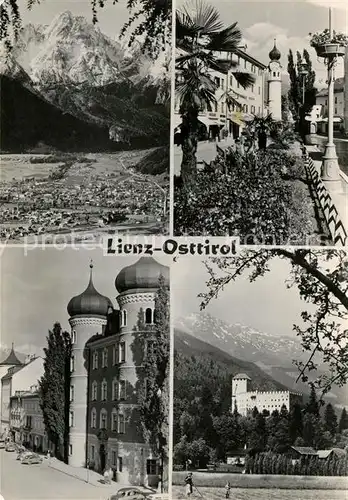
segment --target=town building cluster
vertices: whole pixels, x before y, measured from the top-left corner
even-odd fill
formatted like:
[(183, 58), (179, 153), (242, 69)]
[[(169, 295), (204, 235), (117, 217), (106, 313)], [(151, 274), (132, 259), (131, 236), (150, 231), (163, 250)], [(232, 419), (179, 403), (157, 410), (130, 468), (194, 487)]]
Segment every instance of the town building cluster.
[[(106, 467), (112, 468), (116, 482), (152, 486), (157, 484), (161, 466), (160, 459), (145, 440), (141, 432), (138, 394), (147, 384), (142, 367), (144, 358), (152, 347), (155, 315), (155, 300), (161, 275), (164, 280), (165, 286), (169, 288), (169, 268), (160, 264), (151, 257), (142, 257), (132, 265), (123, 268), (116, 278), (115, 284), (119, 309), (115, 309), (110, 299), (97, 291), (94, 286), (91, 266), (88, 286), (83, 292), (70, 300), (67, 307), (71, 329), (72, 352), (71, 359), (69, 443), (69, 464), (75, 467), (88, 467), (102, 473)], [(18, 443), (23, 444), (37, 451), (55, 453), (53, 444), (49, 442), (44, 424), (38, 389), (38, 382), (44, 373), (43, 358), (32, 357), (22, 363), (18, 358), (13, 348), (7, 359), (0, 364), (1, 386), (1, 431)]]
[(81, 175), (81, 181), (71, 182), (67, 179), (59, 180), (31, 178), (0, 183), (0, 217), (2, 221), (0, 232), (1, 239), (15, 239), (32, 234), (57, 233), (72, 230), (87, 230), (94, 227), (102, 227), (114, 224), (126, 223), (133, 224), (141, 222), (158, 222), (164, 219), (164, 189), (159, 189), (158, 185), (149, 181), (143, 175), (134, 177), (130, 173), (126, 178), (120, 178), (117, 174), (107, 173), (102, 176), (98, 174), (85, 178)]

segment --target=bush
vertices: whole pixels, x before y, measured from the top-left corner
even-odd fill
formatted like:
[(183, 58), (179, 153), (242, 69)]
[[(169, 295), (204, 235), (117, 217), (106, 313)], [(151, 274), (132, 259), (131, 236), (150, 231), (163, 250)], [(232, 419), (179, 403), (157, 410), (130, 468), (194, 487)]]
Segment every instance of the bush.
[(310, 207), (301, 205), (307, 191), (306, 187), (293, 189), (293, 183), (285, 182), (284, 175), (295, 175), (291, 169), (297, 172), (302, 168), (301, 161), (289, 153), (269, 150), (264, 152), (248, 153), (243, 157), (230, 149), (225, 156), (219, 155), (207, 170), (197, 173), (196, 179), (188, 193), (182, 185), (175, 188), (175, 226), (177, 235), (195, 234), (220, 236), (235, 234), (239, 236), (244, 244), (282, 244), (295, 234), (298, 241), (303, 241), (309, 230), (308, 220)]

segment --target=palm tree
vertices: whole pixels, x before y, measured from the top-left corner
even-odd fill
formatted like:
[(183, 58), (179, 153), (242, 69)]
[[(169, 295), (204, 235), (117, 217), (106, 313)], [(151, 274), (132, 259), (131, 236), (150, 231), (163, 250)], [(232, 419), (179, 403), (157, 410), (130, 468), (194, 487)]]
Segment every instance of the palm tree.
[[(176, 84), (176, 90), (179, 102), (182, 121), (181, 130), (183, 154), (181, 168), (182, 183), (186, 186), (195, 178), (196, 170), (196, 158), (199, 124), (198, 116), (200, 111), (205, 108), (210, 109), (212, 104), (216, 102), (215, 93), (217, 87), (210, 74), (211, 69), (226, 73), (230, 68), (238, 66), (236, 62), (229, 60), (221, 60), (216, 54), (220, 52), (233, 53), (237, 51), (242, 39), (242, 34), (236, 23), (225, 27), (216, 8), (207, 4), (202, 0), (197, 0), (193, 8), (189, 4), (176, 12), (176, 47), (180, 52), (176, 59), (176, 68), (178, 72), (178, 80)], [(237, 71), (232, 74), (243, 88), (251, 86), (255, 81), (253, 75)]]
[(261, 150), (265, 150), (267, 146), (267, 137), (275, 133), (277, 128), (277, 124), (273, 118), (271, 114), (270, 114), (265, 117), (259, 116), (255, 116), (252, 121), (248, 124), (247, 129), (248, 134), (254, 143), (258, 142), (258, 148)]

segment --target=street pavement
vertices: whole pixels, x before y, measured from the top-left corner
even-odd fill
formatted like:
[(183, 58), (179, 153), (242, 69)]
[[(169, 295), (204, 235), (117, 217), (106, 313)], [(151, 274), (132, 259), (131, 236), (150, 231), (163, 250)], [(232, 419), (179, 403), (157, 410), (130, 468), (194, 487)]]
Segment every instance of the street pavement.
[[(32, 465), (25, 465), (16, 460), (17, 453), (10, 453), (1, 448), (0, 453), (0, 493), (5, 500), (56, 500), (60, 499), (69, 500), (105, 500), (110, 496), (111, 492), (110, 488), (103, 485), (99, 487), (70, 476), (50, 467), (46, 459), (42, 464)], [(115, 483), (114, 493), (118, 488)]]

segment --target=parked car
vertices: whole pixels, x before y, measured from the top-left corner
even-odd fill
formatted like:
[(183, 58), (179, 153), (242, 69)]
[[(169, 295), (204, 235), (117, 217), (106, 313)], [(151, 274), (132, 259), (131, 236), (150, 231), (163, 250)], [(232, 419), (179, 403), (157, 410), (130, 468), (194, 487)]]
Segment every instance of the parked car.
[(144, 492), (138, 488), (134, 487), (125, 487), (127, 488), (122, 488), (116, 493), (108, 498), (108, 500), (119, 500), (123, 499), (128, 500), (141, 500), (148, 499), (150, 494), (152, 493), (148, 492)]
[(29, 451), (25, 450), (27, 451), (23, 451), (19, 453), (18, 452), (17, 459), (17, 460), (21, 460), (33, 454), (31, 451)]
[(32, 454), (22, 459), (20, 463), (30, 465), (34, 464), (38, 464), (42, 463), (43, 460), (42, 457), (36, 454)]
[(5, 446), (5, 451), (10, 452), (14, 452), (16, 451), (16, 447), (14, 443), (8, 442)]

